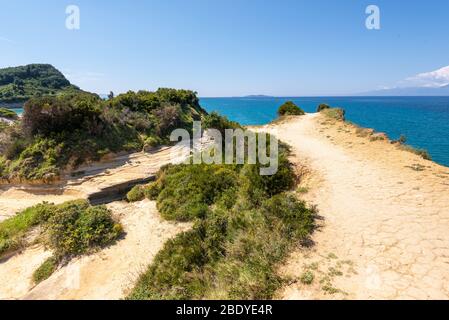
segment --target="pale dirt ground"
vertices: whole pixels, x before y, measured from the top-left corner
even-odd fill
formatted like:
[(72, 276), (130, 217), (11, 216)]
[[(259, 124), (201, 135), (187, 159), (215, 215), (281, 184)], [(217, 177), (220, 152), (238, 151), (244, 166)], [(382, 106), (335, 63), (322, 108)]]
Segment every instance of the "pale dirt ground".
[(51, 256), (51, 252), (46, 251), (42, 246), (33, 246), (14, 256), (4, 262), (0, 262), (0, 300), (11, 299), (18, 299), (27, 293), (33, 286), (31, 279), (33, 273), (45, 260)]
[[(316, 246), (295, 251), (279, 272), (292, 279), (291, 284), (278, 293), (278, 298), (289, 299), (449, 299), (449, 169), (424, 160), (408, 152), (398, 150), (386, 141), (371, 142), (368, 138), (358, 138), (350, 124), (328, 122), (321, 114), (298, 117), (257, 130), (273, 131), (282, 140), (292, 145), (295, 156), (291, 159), (299, 166), (309, 167), (309, 173), (301, 186), (310, 190), (297, 194), (305, 200), (318, 206), (321, 215), (320, 228), (312, 235)], [(27, 294), (31, 287), (31, 273), (50, 255), (42, 247), (32, 247), (0, 264), (0, 298), (71, 298), (114, 299), (122, 297), (141, 271), (146, 267), (165, 241), (188, 227), (184, 225), (172, 225), (161, 220), (154, 208), (154, 203), (144, 202), (140, 204), (113, 203), (109, 206), (114, 212), (119, 213), (128, 235), (115, 245), (90, 256), (72, 262)], [(0, 193), (0, 214), (6, 217), (25, 207), (44, 201), (61, 202), (82, 196), (110, 185), (148, 176), (170, 160), (169, 150), (162, 150), (153, 155), (141, 153), (86, 167), (83, 178), (69, 180), (62, 192), (42, 194), (42, 190), (31, 193), (16, 187)], [(312, 285), (302, 285), (298, 279), (307, 270), (315, 277)]]
[(40, 185), (32, 186), (13, 186), (7, 185), (0, 186), (0, 221), (5, 219), (28, 207), (35, 205), (44, 201), (57, 204), (76, 199), (85, 198), (90, 194), (113, 185), (137, 179), (142, 179), (157, 173), (160, 167), (170, 162), (171, 154), (174, 148), (165, 148), (151, 153), (145, 153), (141, 152), (128, 155), (118, 156), (102, 162), (86, 165), (77, 169), (78, 172), (83, 172), (82, 176), (75, 178), (68, 176), (64, 176), (60, 184), (52, 186), (44, 186)]
[[(315, 245), (308, 249), (301, 249), (294, 252), (280, 271), (291, 279), (291, 284), (278, 293), (278, 298), (285, 299), (449, 299), (449, 168), (424, 160), (408, 151), (401, 151), (387, 141), (371, 141), (367, 138), (357, 137), (354, 126), (340, 122), (327, 121), (322, 114), (309, 114), (301, 117), (293, 117), (283, 122), (256, 129), (262, 131), (270, 131), (292, 146), (294, 154), (293, 161), (299, 165), (307, 165), (310, 171), (302, 186), (307, 189), (297, 193), (306, 201), (316, 204), (323, 219), (319, 221), (320, 228), (312, 235)], [(307, 271), (315, 276), (312, 285), (303, 285), (299, 279)]]
[(179, 233), (188, 230), (192, 225), (168, 222), (162, 219), (156, 209), (155, 202), (146, 200), (137, 203), (115, 202), (107, 205), (124, 226), (126, 236), (115, 244), (96, 253), (73, 260), (67, 265), (56, 271), (50, 278), (33, 288), (32, 279), (32, 274), (45, 259), (52, 255), (41, 246), (30, 248), (6, 261), (0, 264), (0, 299), (91, 299), (112, 300), (124, 298), (139, 276), (148, 266), (167, 240)]

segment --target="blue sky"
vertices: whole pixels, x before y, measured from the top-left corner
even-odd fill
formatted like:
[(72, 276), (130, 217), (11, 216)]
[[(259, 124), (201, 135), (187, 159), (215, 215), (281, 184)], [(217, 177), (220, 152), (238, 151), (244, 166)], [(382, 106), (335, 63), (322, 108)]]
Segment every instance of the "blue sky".
[[(341, 95), (394, 86), (415, 75), (435, 70), (449, 65), (449, 0), (410, 1), (394, 0), (322, 0), (272, 0), (77, 0), (66, 1), (62, 0), (0, 0), (0, 67), (39, 63), (51, 63), (66, 74), (71, 81), (87, 90), (102, 93), (163, 87), (187, 88), (198, 91), (201, 96), (234, 96), (252, 94), (262, 94), (283, 96)], [(365, 8), (370, 4), (378, 5), (381, 11), (381, 30), (369, 30), (365, 28)], [(65, 28), (66, 5), (77, 4), (81, 11), (80, 30), (72, 31)]]

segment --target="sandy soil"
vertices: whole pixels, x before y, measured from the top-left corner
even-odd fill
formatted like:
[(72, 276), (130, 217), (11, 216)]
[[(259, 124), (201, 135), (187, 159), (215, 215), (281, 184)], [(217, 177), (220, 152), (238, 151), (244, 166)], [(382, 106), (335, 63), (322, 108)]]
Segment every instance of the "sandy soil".
[(46, 251), (42, 246), (33, 246), (35, 247), (28, 248), (20, 254), (15, 255), (8, 260), (0, 263), (0, 300), (11, 299), (19, 299), (32, 289), (33, 285), (32, 281), (31, 281), (33, 273), (45, 260), (51, 256), (51, 252)]
[(155, 152), (147, 153), (141, 152), (128, 155), (119, 156), (97, 163), (88, 164), (77, 169), (77, 172), (83, 173), (78, 177), (73, 177), (69, 175), (63, 176), (62, 181), (56, 185), (17, 186), (9, 185), (0, 186), (0, 221), (5, 219), (28, 207), (35, 205), (44, 201), (57, 204), (72, 200), (83, 198), (87, 198), (89, 194), (95, 193), (102, 189), (118, 184), (129, 181), (146, 178), (157, 173), (160, 167), (170, 162), (171, 153), (174, 148), (164, 148)]
[(0, 265), (0, 299), (119, 299), (123, 298), (134, 284), (137, 278), (148, 266), (166, 241), (177, 234), (190, 228), (190, 224), (169, 223), (160, 217), (155, 206), (155, 202), (146, 200), (133, 204), (118, 202), (107, 205), (120, 220), (124, 227), (126, 236), (114, 245), (91, 255), (76, 259), (58, 270), (47, 280), (33, 288), (31, 279), (33, 271), (52, 254), (41, 247), (30, 248)]
[[(399, 150), (387, 141), (372, 141), (368, 138), (358, 137), (354, 126), (340, 122), (329, 121), (322, 115), (310, 114), (302, 117), (297, 117), (257, 130), (272, 131), (281, 139), (293, 146), (294, 155), (293, 160), (299, 165), (307, 164), (311, 171), (298, 192), (299, 196), (319, 207), (321, 217), (320, 227), (313, 236), (316, 246), (294, 252), (281, 272), (292, 278), (291, 284), (278, 293), (279, 298), (292, 299), (449, 299), (449, 168), (424, 160), (410, 152)], [(306, 272), (315, 276), (312, 285), (301, 284), (300, 277)]]

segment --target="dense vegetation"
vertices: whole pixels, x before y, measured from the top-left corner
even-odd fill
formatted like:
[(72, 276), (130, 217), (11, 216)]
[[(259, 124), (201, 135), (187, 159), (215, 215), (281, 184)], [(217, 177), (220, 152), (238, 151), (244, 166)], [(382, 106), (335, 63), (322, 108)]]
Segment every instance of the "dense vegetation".
[(161, 170), (157, 181), (139, 190), (139, 200), (144, 195), (152, 199), (156, 199), (159, 210), (164, 218), (177, 221), (193, 221), (195, 226), (189, 231), (181, 234), (166, 243), (146, 272), (141, 277), (128, 298), (133, 299), (270, 299), (282, 283), (282, 279), (276, 274), (276, 267), (286, 256), (292, 247), (305, 240), (313, 229), (315, 211), (288, 193), (295, 182), (295, 176), (286, 156), (288, 150), (282, 150), (280, 158), (280, 167), (278, 173), (272, 176), (259, 176), (259, 165), (169, 165)]
[(97, 160), (107, 153), (123, 151), (135, 151), (154, 147), (168, 142), (171, 131), (176, 128), (183, 128), (192, 131), (192, 122), (206, 116), (206, 112), (200, 106), (196, 94), (192, 91), (168, 89), (160, 89), (155, 92), (140, 91), (123, 94), (104, 102), (96, 95), (85, 93), (68, 94), (60, 96), (33, 98), (25, 104), (22, 122), (0, 131), (0, 178), (9, 179), (45, 180), (50, 181), (58, 177), (61, 171), (67, 167), (75, 167), (88, 160)]
[(44, 280), (55, 270), (58, 265), (67, 261), (72, 257), (82, 255), (112, 243), (123, 233), (122, 226), (114, 221), (110, 211), (104, 206), (91, 207), (86, 200), (68, 202), (60, 205), (44, 203), (31, 207), (0, 223), (0, 259), (9, 255), (26, 246), (30, 232), (34, 229), (39, 230), (37, 240), (42, 242), (53, 251), (53, 256), (44, 263), (35, 273), (34, 278), (36, 282)]
[(56, 95), (64, 93), (81, 91), (78, 87), (71, 85), (64, 75), (51, 65), (43, 64), (33, 64), (24, 66), (0, 69), (0, 102), (5, 103), (9, 103), (24, 102), (33, 97), (48, 95)]
[(287, 116), (291, 115), (295, 116), (299, 115), (303, 115), (306, 113), (294, 103), (292, 101), (288, 101), (283, 104), (283, 105), (279, 107), (278, 111), (278, 115), (281, 116)]

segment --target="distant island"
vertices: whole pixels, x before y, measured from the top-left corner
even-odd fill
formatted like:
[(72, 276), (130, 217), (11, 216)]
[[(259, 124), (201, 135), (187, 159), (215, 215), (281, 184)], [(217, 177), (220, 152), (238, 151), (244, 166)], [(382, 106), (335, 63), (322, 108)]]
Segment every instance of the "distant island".
[(243, 96), (243, 98), (274, 98), (273, 96), (263, 95), (246, 95), (248, 96)]
[(78, 87), (71, 84), (59, 70), (49, 64), (32, 64), (24, 66), (11, 67), (0, 69), (0, 106), (12, 107), (19, 106), (31, 98), (43, 96), (56, 96), (65, 93), (73, 93), (83, 91)]

